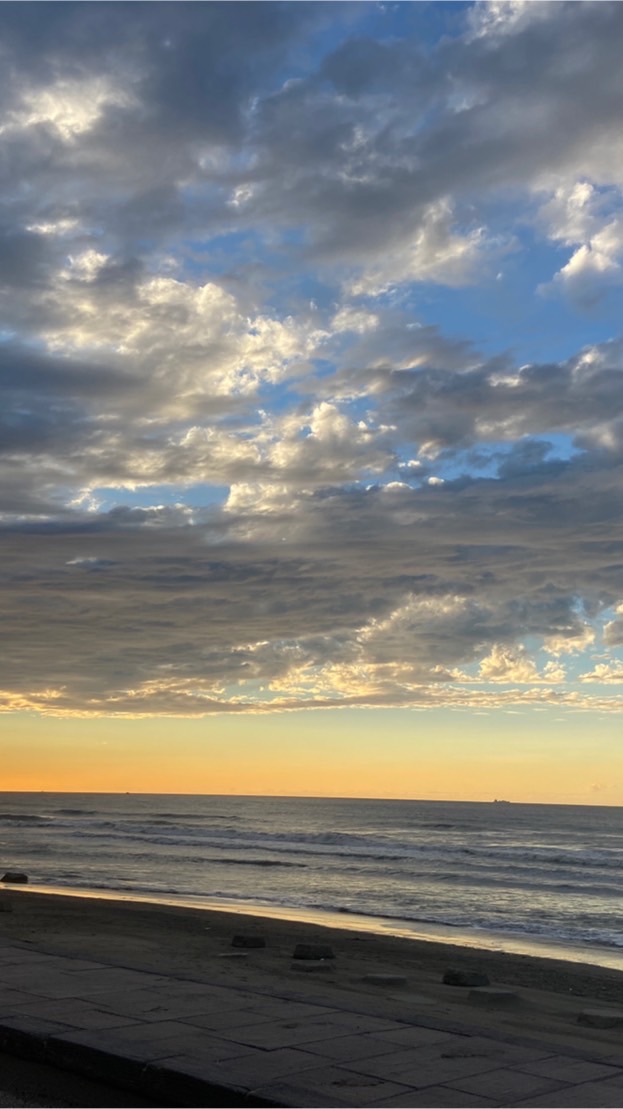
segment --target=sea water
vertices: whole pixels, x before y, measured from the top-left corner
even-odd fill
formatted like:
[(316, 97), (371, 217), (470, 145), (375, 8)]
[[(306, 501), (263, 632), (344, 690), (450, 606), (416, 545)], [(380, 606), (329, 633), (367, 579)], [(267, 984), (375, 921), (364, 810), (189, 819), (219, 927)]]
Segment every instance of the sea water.
[(546, 944), (559, 945), (563, 958), (566, 949), (592, 949), (596, 961), (623, 968), (623, 808), (425, 801), (125, 794), (0, 793), (0, 868), (25, 871), (34, 886), (255, 910), (317, 919), (325, 913), (340, 914), (345, 925), (355, 919), (381, 931), (394, 921), (394, 929), (440, 937), (497, 937), (502, 950), (523, 950), (517, 939), (529, 941), (525, 951)]

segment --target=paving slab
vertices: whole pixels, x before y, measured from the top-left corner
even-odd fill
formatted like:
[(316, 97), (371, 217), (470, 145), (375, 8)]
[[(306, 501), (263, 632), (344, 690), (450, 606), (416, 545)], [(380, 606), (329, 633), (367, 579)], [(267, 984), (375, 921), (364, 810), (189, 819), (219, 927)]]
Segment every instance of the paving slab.
[(619, 1051), (614, 1053), (602, 1056), (603, 1062), (604, 1062), (619, 1068), (623, 1068), (623, 1052)]
[(260, 1095), (254, 1095), (236, 1085), (226, 1087), (218, 1083), (212, 1066), (201, 1061), (174, 1058), (144, 1067), (141, 1078), (141, 1087), (144, 1094), (151, 1095), (158, 1104), (167, 1103), (176, 1106), (211, 1106), (228, 1107), (275, 1106), (275, 1102), (266, 1100)]
[[(125, 992), (115, 991), (85, 995), (96, 1004), (97, 1008), (120, 1015), (139, 1018), (144, 1021), (159, 1021), (164, 1017), (173, 1018), (184, 1015), (188, 1016), (208, 1011), (219, 1013), (227, 1009), (227, 1002), (219, 997), (212, 997), (207, 989), (201, 994), (169, 991), (160, 987)], [(232, 998), (231, 1005), (235, 1003)]]
[(416, 1088), (445, 1084), (449, 1078), (472, 1075), (483, 1071), (492, 1070), (496, 1065), (495, 1059), (489, 1056), (443, 1058), (439, 1055), (424, 1057), (421, 1051), (408, 1050), (391, 1055), (378, 1056), (372, 1059), (354, 1061), (343, 1064), (347, 1069), (379, 1077), (391, 1078)]
[(0, 1036), (6, 1039), (10, 1038), (12, 1033), (23, 1033), (43, 1039), (48, 1036), (74, 1031), (75, 1027), (70, 1024), (36, 1015), (20, 1013), (3, 1015), (1, 1019)]
[(376, 1032), (375, 1035), (379, 1038), (395, 1045), (394, 1050), (398, 1050), (398, 1046), (416, 1048), (431, 1045), (449, 1043), (458, 1043), (456, 1035), (443, 1030), (411, 1025), (403, 1025), (389, 1030)]
[(63, 1069), (70, 1070), (97, 1081), (116, 1084), (127, 1089), (141, 1090), (141, 1077), (146, 1065), (157, 1057), (156, 1053), (148, 1050), (142, 1045), (130, 1045), (124, 1042), (122, 1051), (118, 1040), (110, 1039), (108, 1033), (89, 1031), (56, 1035), (46, 1038), (44, 1060)]
[(616, 1076), (610, 1077), (600, 1080), (602, 1085), (606, 1087), (613, 1088), (617, 1089), (623, 1092), (623, 1076), (618, 1072)]
[(380, 1109), (385, 1106), (406, 1109), (470, 1109), (470, 1107), (479, 1107), (483, 1109), (500, 1105), (498, 1101), (470, 1094), (442, 1086), (428, 1087), (424, 1090), (412, 1091), (407, 1095), (400, 1095), (379, 1101), (374, 1105)]
[(180, 1015), (180, 1019), (191, 1028), (200, 1028), (218, 1031), (227, 1034), (232, 1030), (273, 1022), (275, 1018), (267, 1013), (263, 1014), (259, 1011), (246, 1009), (232, 1009), (224, 1012), (214, 1011), (207, 1013), (197, 1013), (184, 1016)]
[(75, 1026), (69, 1026), (56, 1022), (34, 1017), (24, 1016), (9, 1016), (2, 1018), (0, 1025), (0, 1050), (7, 1053), (26, 1057), (34, 1060), (43, 1060), (46, 1054), (47, 1040), (50, 1036), (66, 1034), (76, 1030)]
[(309, 1042), (304, 1045), (304, 1050), (314, 1055), (321, 1056), (326, 1059), (343, 1062), (356, 1061), (362, 1058), (372, 1058), (376, 1056), (389, 1054), (396, 1052), (396, 1044), (381, 1038), (373, 1033), (351, 1035), (334, 1037), (324, 1040)]
[(16, 988), (1, 988), (0, 997), (0, 1001), (3, 1011), (8, 1011), (21, 1006), (39, 1002), (43, 1004), (45, 1000), (41, 995), (37, 995), (29, 991), (20, 990)]
[(503, 1104), (509, 1100), (514, 1100), (556, 1092), (563, 1088), (563, 1083), (538, 1075), (531, 1075), (512, 1068), (501, 1068), (470, 1076), (466, 1075), (456, 1078), (447, 1080), (446, 1084), (452, 1088), (465, 1092), (490, 1098)]
[(133, 1054), (138, 1053), (143, 1060), (150, 1061), (174, 1056), (209, 1057), (213, 1061), (218, 1062), (233, 1058), (237, 1058), (254, 1053), (242, 1045), (211, 1036), (198, 1029), (192, 1030), (180, 1023), (172, 1021), (165, 1021), (158, 1024), (137, 1024), (131, 1027), (111, 1031), (106, 1037), (82, 1042), (94, 1043), (98, 1047), (105, 1046), (108, 1053), (122, 1054), (126, 1048)]
[(109, 992), (114, 989), (129, 991), (137, 988), (141, 989), (168, 983), (167, 977), (132, 970), (124, 968), (99, 965), (96, 969), (66, 971), (61, 972), (63, 981), (68, 978), (77, 996), (99, 992)]
[[(239, 1087), (247, 1091), (260, 1090), (266, 1084), (285, 1079), (304, 1083), (307, 1071), (315, 1072), (325, 1063), (320, 1058), (297, 1048), (286, 1048), (267, 1052), (257, 1051), (245, 1057), (218, 1062), (211, 1071), (212, 1078), (224, 1086)], [(334, 1060), (327, 1060), (327, 1066), (334, 1066)], [(174, 1060), (170, 1060), (168, 1065), (173, 1065)], [(186, 1065), (190, 1062), (187, 1058)]]
[(567, 1086), (555, 1092), (536, 1097), (523, 1100), (514, 1100), (507, 1103), (509, 1109), (520, 1109), (520, 1107), (534, 1107), (540, 1109), (621, 1109), (623, 1102), (620, 1089), (609, 1088), (603, 1083), (598, 1082)]
[(445, 1058), (455, 1056), (487, 1056), (503, 1062), (506, 1065), (518, 1066), (522, 1064), (536, 1063), (552, 1057), (552, 1053), (549, 1048), (526, 1044), (498, 1041), (482, 1035), (467, 1035), (462, 1042), (448, 1048), (441, 1046), (441, 1055)]
[(344, 1013), (338, 1010), (330, 1010), (323, 1015), (316, 1017), (304, 1017), (292, 1020), (272, 1021), (223, 1030), (224, 1035), (241, 1043), (268, 1050), (321, 1040), (337, 1035), (350, 1035), (385, 1029), (394, 1023), (377, 1018)]
[(408, 1088), (395, 1081), (364, 1075), (356, 1075), (339, 1067), (326, 1066), (304, 1072), (300, 1083), (278, 1083), (261, 1087), (261, 1092), (264, 1097), (273, 1097), (279, 1104), (292, 1105), (300, 1109), (306, 1109), (311, 1105), (323, 1105), (332, 1107), (345, 1104), (351, 1106), (374, 1105), (380, 1100), (389, 1096), (410, 1094)]
[(0, 979), (3, 984), (43, 998), (60, 998), (77, 996), (76, 984), (71, 975), (54, 970), (49, 970), (45, 966), (30, 970), (20, 976), (18, 967), (14, 967), (10, 978)]
[(35, 1002), (31, 999), (29, 1003), (14, 1006), (14, 1012), (18, 1014), (46, 1018), (82, 1028), (105, 1029), (126, 1026), (130, 1026), (137, 1022), (132, 1018), (99, 1010), (88, 1002), (75, 999), (56, 1001)]
[(343, 1065), (370, 1073), (382, 1075), (399, 1075), (401, 1081), (407, 1081), (417, 1088), (428, 1085), (445, 1084), (449, 1077), (473, 1074), (497, 1068), (505, 1064), (515, 1064), (529, 1059), (543, 1057), (547, 1054), (534, 1048), (500, 1042), (485, 1037), (450, 1035), (440, 1042), (415, 1048), (403, 1048), (395, 1053)]
[[(185, 1023), (194, 1024), (201, 1027), (224, 1028), (282, 1020), (297, 1020), (302, 1017), (319, 1016), (336, 1011), (330, 1008), (312, 1005), (304, 1003), (275, 1000), (256, 997), (253, 1001), (248, 1001), (236, 1008), (225, 1006), (219, 1008), (217, 1004), (207, 1012), (205, 1007), (201, 1014), (184, 1017)], [(239, 1001), (235, 996), (231, 1000), (232, 1006)]]
[(479, 1031), (400, 1000), (342, 996), (332, 1004), (285, 987), (271, 992), (177, 978), (28, 950), (23, 944), (0, 945), (0, 1048), (85, 1075), (178, 1106), (295, 1106), (299, 1109), (377, 1106), (436, 1107), (502, 1106), (623, 1107), (623, 1054), (595, 1057), (590, 1050), (563, 1050), (503, 1031)]
[(515, 1068), (524, 1072), (552, 1078), (568, 1083), (582, 1083), (606, 1078), (617, 1079), (623, 1084), (623, 1069), (604, 1063), (573, 1058), (568, 1056), (558, 1055), (541, 1060), (525, 1063)]

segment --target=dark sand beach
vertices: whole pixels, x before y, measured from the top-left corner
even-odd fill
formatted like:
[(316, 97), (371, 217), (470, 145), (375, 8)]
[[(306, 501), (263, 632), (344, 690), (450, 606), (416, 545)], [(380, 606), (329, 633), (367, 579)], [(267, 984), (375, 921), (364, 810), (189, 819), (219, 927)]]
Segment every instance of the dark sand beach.
[[(266, 992), (307, 994), (312, 999), (351, 1004), (359, 999), (367, 1009), (404, 1010), (405, 1005), (436, 1019), (487, 1028), (610, 1055), (622, 1046), (623, 1028), (599, 1029), (578, 1024), (577, 1015), (583, 1008), (623, 1008), (623, 972), (598, 966), (357, 931), (239, 913), (31, 892), (7, 889), (14, 911), (0, 914), (0, 937), (46, 952), (92, 958), (103, 962), (217, 984), (250, 987)], [(442, 984), (441, 977), (448, 967), (486, 972), (492, 985), (511, 987), (519, 993), (519, 1002), (508, 1009), (489, 1010), (470, 1002), (468, 990)], [(328, 943), (336, 954), (329, 974), (305, 974), (294, 968), (291, 957), (295, 944), (303, 942)], [(233, 958), (232, 937), (238, 933), (263, 935), (267, 946)], [(405, 975), (408, 984), (401, 987), (375, 987), (361, 980), (368, 974)]]

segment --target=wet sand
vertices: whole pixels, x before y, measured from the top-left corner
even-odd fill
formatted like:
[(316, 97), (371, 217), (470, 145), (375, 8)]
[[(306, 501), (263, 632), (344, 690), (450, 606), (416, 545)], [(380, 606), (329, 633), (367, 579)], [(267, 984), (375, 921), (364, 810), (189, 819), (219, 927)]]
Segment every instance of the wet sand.
[[(610, 1055), (623, 1048), (623, 1026), (603, 1030), (577, 1024), (577, 1013), (586, 1008), (623, 1008), (623, 972), (604, 967), (400, 937), (240, 913), (30, 892), (22, 887), (6, 888), (1, 895), (11, 901), (13, 911), (0, 914), (0, 938), (21, 942), (46, 952), (92, 958), (98, 961), (190, 979), (284, 994), (293, 993), (336, 1004), (357, 1002), (370, 1011), (406, 1006), (437, 1019), (505, 1032)], [(520, 1001), (506, 1009), (488, 1010), (469, 1001), (469, 990), (441, 984), (442, 974), (449, 968), (486, 972), (492, 984), (517, 990)], [(328, 943), (336, 954), (328, 974), (306, 974), (292, 967), (292, 953), (296, 943)], [(234, 934), (258, 934), (266, 939), (266, 948), (250, 950), (240, 958), (232, 944)], [(368, 974), (404, 975), (408, 983), (403, 987), (371, 986), (361, 980)]]

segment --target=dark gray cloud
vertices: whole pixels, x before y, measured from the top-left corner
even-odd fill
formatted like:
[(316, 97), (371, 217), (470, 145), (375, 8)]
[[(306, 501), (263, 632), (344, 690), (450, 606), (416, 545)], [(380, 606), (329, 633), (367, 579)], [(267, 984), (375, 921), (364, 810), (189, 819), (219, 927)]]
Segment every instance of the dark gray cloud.
[(58, 703), (116, 710), (119, 696), (128, 709), (127, 690), (136, 691), (135, 711), (178, 710), (185, 696), (189, 712), (209, 711), (201, 697), (239, 709), (238, 698), (252, 707), (260, 685), (273, 684), (275, 696), (295, 701), (305, 681), (312, 701), (403, 703), (426, 696), (429, 685), (451, 680), (453, 667), (475, 664), (502, 643), (511, 646), (525, 637), (546, 640), (557, 657), (583, 640), (591, 616), (607, 609), (623, 595), (623, 551), (621, 473), (615, 473), (607, 489), (598, 475), (587, 475), (584, 481), (476, 482), (467, 490), (384, 488), (303, 496), (267, 516), (260, 506), (225, 516), (215, 509), (191, 526), (188, 511), (125, 510), (48, 527), (14, 529), (3, 534), (4, 566), (3, 622), (11, 648), (3, 668), (10, 687), (24, 695), (49, 686), (64, 690)]
[[(408, 363), (410, 349), (415, 368), (395, 367), (398, 343), (392, 334), (387, 355), (383, 357), (383, 336), (372, 335), (369, 352), (364, 341), (355, 348), (358, 362), (369, 360), (368, 366), (349, 366), (336, 375), (336, 391), (353, 390), (356, 380), (364, 393), (382, 399), (383, 417), (397, 424), (403, 438), (420, 448), (427, 446), (433, 455), (482, 442), (519, 441), (522, 437), (561, 433), (572, 436), (578, 445), (619, 449), (623, 372), (623, 347), (620, 340), (585, 349), (565, 362), (517, 366), (509, 356), (474, 362), (474, 353), (458, 344), (449, 345), (433, 333), (403, 331), (402, 359)], [(541, 448), (520, 443), (520, 453)], [(452, 373), (462, 354), (465, 367)]]

